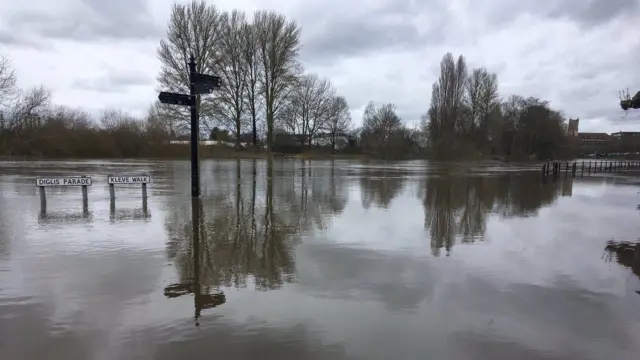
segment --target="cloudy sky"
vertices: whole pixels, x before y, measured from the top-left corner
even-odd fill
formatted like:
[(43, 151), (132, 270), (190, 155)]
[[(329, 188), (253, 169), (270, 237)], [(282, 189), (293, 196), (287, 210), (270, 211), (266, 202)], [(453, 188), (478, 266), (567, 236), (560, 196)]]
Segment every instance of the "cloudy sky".
[[(359, 122), (367, 101), (393, 102), (409, 125), (418, 121), (429, 105), (431, 86), (436, 79), (441, 58), (447, 52), (466, 55), (469, 67), (483, 66), (498, 73), (503, 98), (514, 93), (546, 99), (570, 117), (580, 117), (580, 131), (599, 131), (640, 130), (640, 110), (631, 111), (626, 115), (619, 107), (618, 90), (629, 88), (632, 94), (640, 89), (640, 0), (341, 0), (220, 0), (212, 2), (225, 11), (237, 8), (251, 12), (257, 9), (276, 10), (299, 22), (303, 29), (302, 59), (308, 71), (329, 77), (349, 102), (355, 122)], [(165, 31), (172, 0), (46, 0), (12, 1), (0, 1), (0, 52), (12, 60), (22, 87), (44, 85), (53, 92), (55, 102), (76, 107), (82, 106), (93, 112), (108, 107), (118, 107), (140, 116), (157, 96), (155, 79), (160, 65), (156, 57), (156, 48)]]

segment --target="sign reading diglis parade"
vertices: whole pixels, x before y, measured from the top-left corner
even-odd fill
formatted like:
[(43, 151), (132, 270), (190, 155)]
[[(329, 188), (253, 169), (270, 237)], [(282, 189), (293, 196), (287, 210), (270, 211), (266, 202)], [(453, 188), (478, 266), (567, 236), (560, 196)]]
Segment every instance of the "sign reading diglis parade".
[(91, 177), (72, 176), (74, 177), (66, 177), (44, 178), (36, 178), (36, 186), (40, 187), (63, 186), (92, 186), (92, 181)]

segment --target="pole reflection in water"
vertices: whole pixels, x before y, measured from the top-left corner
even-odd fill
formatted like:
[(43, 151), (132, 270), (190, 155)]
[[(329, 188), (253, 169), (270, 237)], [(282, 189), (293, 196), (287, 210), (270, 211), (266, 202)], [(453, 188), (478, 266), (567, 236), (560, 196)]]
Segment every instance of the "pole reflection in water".
[(41, 211), (38, 216), (38, 224), (42, 225), (64, 223), (72, 224), (73, 223), (89, 223), (93, 221), (93, 216), (91, 212), (84, 206), (82, 211), (71, 212), (65, 211), (55, 211), (51, 212)]
[(195, 311), (194, 318), (196, 326), (199, 326), (199, 318), (203, 309), (211, 309), (226, 302), (226, 298), (223, 292), (219, 291), (215, 293), (202, 293), (200, 267), (200, 259), (201, 255), (200, 246), (202, 231), (203, 219), (202, 202), (200, 198), (192, 198), (192, 232), (193, 278), (181, 283), (173, 284), (165, 287), (164, 292), (165, 296), (169, 298), (173, 298), (192, 293), (194, 294), (194, 307)]
[(143, 198), (142, 208), (127, 209), (116, 209), (116, 203), (115, 199), (110, 199), (109, 216), (110, 223), (113, 224), (118, 221), (131, 220), (138, 220), (149, 221), (151, 217), (148, 208), (147, 201)]

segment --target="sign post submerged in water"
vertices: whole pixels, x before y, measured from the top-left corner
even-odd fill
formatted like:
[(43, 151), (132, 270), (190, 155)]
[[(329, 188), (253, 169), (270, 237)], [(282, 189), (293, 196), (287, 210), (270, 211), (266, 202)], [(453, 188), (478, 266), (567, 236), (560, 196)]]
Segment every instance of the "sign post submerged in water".
[(196, 71), (195, 57), (191, 53), (189, 65), (190, 95), (184, 94), (161, 92), (158, 98), (161, 103), (166, 104), (185, 106), (190, 106), (191, 118), (191, 181), (192, 179), (191, 189), (192, 197), (200, 197), (199, 165), (198, 160), (199, 124), (198, 104), (197, 95), (209, 94), (220, 87), (220, 77), (198, 73)]
[(36, 186), (39, 188), (41, 205), (41, 212), (46, 212), (46, 194), (45, 187), (68, 187), (81, 186), (82, 190), (83, 209), (86, 210), (88, 207), (88, 187), (92, 185), (92, 181), (91, 177), (83, 176), (71, 176), (67, 177), (58, 177), (36, 178)]
[(107, 180), (109, 185), (110, 195), (111, 200), (115, 200), (115, 184), (121, 184), (123, 185), (128, 184), (132, 184), (136, 185), (140, 184), (142, 188), (142, 194), (143, 202), (146, 202), (147, 194), (147, 186), (151, 181), (151, 177), (147, 175), (133, 176), (122, 176), (108, 175)]

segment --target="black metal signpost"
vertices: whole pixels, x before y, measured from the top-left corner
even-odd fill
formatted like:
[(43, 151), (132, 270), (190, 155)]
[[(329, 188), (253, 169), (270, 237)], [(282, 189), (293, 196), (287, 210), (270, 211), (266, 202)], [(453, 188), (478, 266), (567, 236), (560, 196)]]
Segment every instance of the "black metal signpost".
[(160, 103), (184, 106), (190, 106), (191, 114), (191, 163), (192, 197), (200, 197), (200, 191), (199, 169), (198, 156), (199, 130), (199, 117), (196, 96), (211, 93), (220, 86), (220, 78), (216, 76), (196, 73), (196, 64), (193, 55), (191, 55), (189, 64), (190, 76), (190, 95), (175, 93), (161, 92), (158, 97)]

